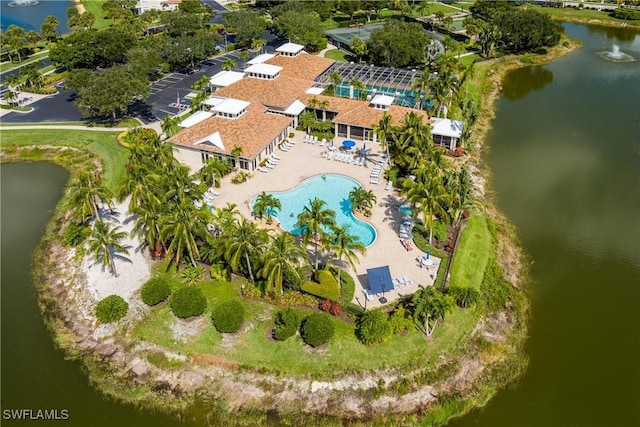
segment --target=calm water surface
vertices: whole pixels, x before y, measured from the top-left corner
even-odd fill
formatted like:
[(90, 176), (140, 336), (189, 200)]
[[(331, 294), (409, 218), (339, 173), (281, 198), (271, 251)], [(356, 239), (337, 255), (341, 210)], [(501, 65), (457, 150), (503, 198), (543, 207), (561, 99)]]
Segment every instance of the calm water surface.
[[(568, 34), (583, 41), (584, 47), (548, 65), (517, 70), (505, 78), (503, 96), (499, 101), (486, 159), (492, 172), (499, 205), (518, 228), (523, 245), (533, 261), (533, 311), (528, 348), (531, 363), (526, 374), (514, 388), (500, 393), (487, 407), (451, 424), (455, 426), (623, 427), (640, 426), (640, 34), (614, 29), (603, 30), (579, 25), (565, 25)], [(611, 50), (613, 43), (636, 58), (636, 62), (616, 63), (604, 60), (596, 53)]]
[(27, 31), (34, 30), (40, 33), (40, 28), (46, 17), (52, 15), (56, 17), (60, 23), (59, 32), (64, 33), (70, 32), (67, 26), (67, 20), (66, 10), (74, 5), (73, 1), (57, 0), (39, 0), (37, 4), (28, 6), (16, 7), (9, 6), (9, 4), (13, 4), (16, 0), (0, 0), (0, 24), (4, 32), (11, 25), (16, 25), (21, 27)]

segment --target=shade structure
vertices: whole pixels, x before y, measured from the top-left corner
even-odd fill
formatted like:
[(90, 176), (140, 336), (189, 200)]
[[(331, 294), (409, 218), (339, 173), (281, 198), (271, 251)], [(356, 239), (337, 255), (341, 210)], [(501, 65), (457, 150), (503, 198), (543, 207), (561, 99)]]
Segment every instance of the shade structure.
[(347, 148), (353, 148), (356, 144), (356, 142), (352, 140), (344, 140), (342, 143), (343, 146)]
[(367, 270), (367, 274), (371, 291), (374, 293), (381, 293), (386, 291), (390, 291), (394, 289), (392, 278), (390, 272), (389, 266), (384, 266), (368, 269)]

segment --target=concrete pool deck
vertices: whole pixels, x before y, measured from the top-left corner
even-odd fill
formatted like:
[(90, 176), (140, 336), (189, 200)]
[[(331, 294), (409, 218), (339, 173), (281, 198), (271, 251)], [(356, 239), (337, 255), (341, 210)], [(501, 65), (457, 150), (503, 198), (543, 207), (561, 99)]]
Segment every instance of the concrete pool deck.
[[(382, 177), (379, 184), (371, 184), (369, 176), (372, 168), (384, 153), (378, 144), (367, 142), (367, 150), (371, 149), (366, 166), (358, 166), (324, 158), (321, 153), (327, 151), (327, 146), (320, 147), (318, 142), (314, 145), (303, 142), (305, 132), (296, 131), (293, 140), (297, 143), (287, 152), (276, 150), (276, 155), (281, 158), (276, 167), (267, 173), (256, 171), (250, 180), (241, 184), (231, 184), (231, 174), (223, 178), (219, 196), (215, 197), (213, 204), (217, 207), (222, 207), (229, 203), (236, 203), (241, 213), (251, 219), (250, 199), (264, 191), (284, 191), (295, 187), (310, 176), (325, 174), (343, 174), (356, 180), (367, 190), (372, 190), (378, 199), (372, 210), (372, 216), (366, 220), (376, 228), (377, 238), (367, 249), (367, 253), (359, 256), (360, 261), (355, 271), (345, 265), (342, 266), (355, 276), (356, 288), (353, 303), (369, 308), (383, 305), (376, 296), (367, 301), (363, 290), (368, 289), (367, 268), (389, 265), (392, 277), (397, 278), (406, 275), (413, 283), (384, 293), (388, 303), (418, 290), (418, 285), (428, 286), (433, 285), (438, 268), (429, 269), (421, 267), (420, 259), (426, 254), (414, 246), (412, 251), (407, 251), (402, 245), (398, 234), (402, 216), (397, 208), (402, 204), (400, 196), (392, 190), (385, 190), (386, 182)], [(440, 258), (432, 257), (435, 266), (440, 267)], [(336, 138), (335, 143), (339, 147), (343, 138)], [(358, 142), (356, 149), (362, 148), (362, 142)]]

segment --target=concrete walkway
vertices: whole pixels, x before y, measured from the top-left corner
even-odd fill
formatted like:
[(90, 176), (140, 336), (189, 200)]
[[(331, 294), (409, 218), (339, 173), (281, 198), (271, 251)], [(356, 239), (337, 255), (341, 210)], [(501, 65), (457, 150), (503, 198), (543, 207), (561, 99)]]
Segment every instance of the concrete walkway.
[[(406, 275), (412, 280), (413, 284), (385, 293), (385, 298), (390, 301), (415, 292), (419, 285), (433, 285), (437, 270), (422, 268), (419, 261), (426, 254), (415, 247), (410, 251), (405, 250), (400, 241), (398, 233), (402, 218), (398, 208), (402, 201), (399, 195), (392, 190), (386, 190), (384, 179), (378, 184), (371, 184), (369, 176), (372, 168), (384, 153), (380, 150), (380, 146), (369, 142), (366, 147), (371, 149), (368, 164), (364, 166), (358, 166), (324, 158), (322, 153), (327, 151), (327, 146), (312, 145), (303, 142), (304, 132), (296, 131), (293, 140), (298, 142), (289, 152), (277, 150), (277, 154), (281, 159), (276, 167), (267, 173), (256, 171), (250, 180), (242, 184), (231, 184), (231, 174), (224, 178), (220, 189), (216, 189), (222, 194), (214, 199), (214, 206), (222, 207), (229, 203), (236, 204), (244, 216), (251, 217), (250, 200), (263, 191), (280, 191), (292, 189), (310, 176), (326, 174), (344, 174), (356, 180), (366, 189), (373, 191), (377, 198), (377, 202), (368, 221), (376, 228), (377, 238), (372, 245), (368, 247), (366, 255), (360, 257), (360, 261), (355, 271), (347, 268), (356, 279), (356, 292), (353, 302), (364, 307), (382, 306), (377, 296), (367, 301), (363, 292), (369, 285), (366, 272), (367, 268), (389, 265), (393, 279)], [(431, 257), (435, 265), (439, 266), (440, 259)], [(341, 145), (342, 138), (337, 138), (335, 142), (337, 146)], [(356, 148), (362, 146), (361, 141)]]

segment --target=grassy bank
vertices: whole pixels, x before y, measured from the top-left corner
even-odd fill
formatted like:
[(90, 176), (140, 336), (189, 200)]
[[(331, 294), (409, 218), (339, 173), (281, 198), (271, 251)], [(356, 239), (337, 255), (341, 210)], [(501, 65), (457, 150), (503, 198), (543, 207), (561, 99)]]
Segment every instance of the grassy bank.
[[(2, 151), (8, 154), (16, 152), (18, 147), (39, 146), (64, 147), (68, 146), (83, 149), (100, 158), (104, 166), (104, 175), (105, 183), (109, 189), (114, 190), (117, 184), (124, 176), (127, 157), (126, 150), (117, 143), (117, 132), (106, 132), (32, 129), (24, 130), (12, 130), (2, 129)], [(55, 161), (46, 150), (38, 149), (25, 151), (17, 155), (17, 159), (24, 161), (35, 161), (50, 160)], [(63, 156), (58, 163), (63, 165), (67, 161)]]
[(629, 20), (627, 21), (615, 18), (609, 15), (609, 12), (586, 9), (565, 8), (545, 7), (534, 5), (529, 5), (530, 8), (539, 12), (547, 14), (554, 20), (565, 22), (581, 23), (593, 25), (633, 28), (640, 29), (640, 20)]

